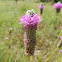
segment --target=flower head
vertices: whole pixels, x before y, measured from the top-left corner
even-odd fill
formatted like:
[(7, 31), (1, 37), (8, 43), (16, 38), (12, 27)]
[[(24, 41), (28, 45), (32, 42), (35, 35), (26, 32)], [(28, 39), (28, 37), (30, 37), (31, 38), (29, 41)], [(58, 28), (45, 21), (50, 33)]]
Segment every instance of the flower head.
[(62, 50), (60, 50), (60, 53), (62, 53)]
[(60, 36), (61, 41), (62, 40), (62, 36)]
[(9, 38), (7, 37), (4, 39), (9, 40)]
[(37, 14), (36, 13), (33, 17), (29, 15), (26, 15), (22, 16), (21, 20), (20, 18), (20, 23), (23, 23), (24, 24), (24, 28), (27, 29), (37, 29), (37, 24), (40, 23), (41, 19), (40, 20), (41, 17)]
[(62, 3), (60, 1), (54, 4), (54, 8), (58, 9), (57, 8), (59, 9), (62, 8)]
[(10, 27), (9, 30), (12, 30), (12, 27)]
[(42, 2), (41, 5), (38, 7), (41, 9), (46, 8), (42, 5), (44, 4)]
[(60, 28), (62, 29), (62, 25)]

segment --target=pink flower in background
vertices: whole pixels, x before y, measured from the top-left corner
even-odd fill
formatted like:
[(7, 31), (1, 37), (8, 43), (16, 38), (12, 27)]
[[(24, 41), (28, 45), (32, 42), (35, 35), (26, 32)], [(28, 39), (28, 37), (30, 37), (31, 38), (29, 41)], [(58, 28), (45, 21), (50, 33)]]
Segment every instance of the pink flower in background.
[(39, 7), (40, 9), (44, 9), (45, 7), (40, 5)]
[(24, 25), (25, 30), (26, 28), (31, 29), (37, 29), (37, 24), (41, 22), (41, 17), (37, 14), (36, 13), (33, 17), (26, 15), (22, 16), (21, 20), (20, 18), (20, 23), (23, 23)]
[(62, 36), (60, 36), (61, 41), (62, 40)]
[(8, 28), (11, 30), (12, 30), (12, 27)]
[(9, 38), (7, 37), (4, 39), (9, 40)]
[(58, 9), (62, 8), (62, 3), (55, 3), (54, 6), (54, 8), (60, 8)]
[(59, 13), (62, 7), (62, 3), (60, 1), (54, 4), (54, 8), (55, 8), (57, 13)]
[(45, 7), (44, 8), (43, 3), (40, 3), (42, 4), (38, 7), (41, 9), (44, 9)]
[(62, 25), (60, 28), (62, 29)]
[(60, 50), (60, 53), (62, 53), (62, 50)]
[(40, 6), (39, 5), (40, 11), (40, 16), (43, 12), (44, 7), (45, 8), (43, 5), (43, 4), (42, 2)]

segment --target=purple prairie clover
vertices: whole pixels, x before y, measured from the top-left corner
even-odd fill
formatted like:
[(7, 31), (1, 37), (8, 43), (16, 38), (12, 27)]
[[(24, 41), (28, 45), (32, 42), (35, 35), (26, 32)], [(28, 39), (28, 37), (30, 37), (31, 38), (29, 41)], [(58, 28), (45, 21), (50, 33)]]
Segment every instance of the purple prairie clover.
[(8, 34), (10, 35), (12, 31), (12, 27), (10, 27), (9, 30)]
[(62, 25), (60, 28), (62, 29)]
[(25, 34), (24, 35), (24, 39), (25, 51), (26, 55), (30, 55), (30, 56), (34, 54), (35, 46), (37, 42), (36, 41), (36, 30), (34, 29), (30, 30), (26, 30)]
[(9, 40), (9, 38), (7, 37), (4, 39)]
[(62, 50), (60, 50), (60, 53), (62, 53)]
[(12, 30), (12, 27), (10, 27), (9, 30)]
[(60, 2), (58, 2), (54, 4), (54, 8), (55, 8), (57, 13), (59, 13), (62, 7), (62, 3)]
[(36, 15), (34, 10), (29, 10), (26, 12), (26, 15), (22, 16), (21, 20), (20, 18), (20, 23), (23, 23), (24, 25), (25, 31), (24, 35), (24, 39), (25, 51), (26, 55), (29, 56), (34, 55), (35, 47), (36, 43), (37, 45), (36, 36), (36, 32), (38, 23), (42, 22), (41, 21), (41, 17), (37, 14)]
[(60, 36), (60, 40), (62, 40), (62, 36)]
[(37, 24), (40, 23), (41, 19), (40, 20), (41, 17), (37, 14), (36, 14), (32, 17), (27, 15), (21, 16), (23, 17), (19, 20), (22, 20), (19, 22), (24, 24), (24, 28), (27, 29), (37, 29)]
[(43, 5), (43, 4), (42, 2), (40, 6), (39, 5), (40, 11), (40, 16), (43, 12), (44, 7), (45, 8)]
[(40, 9), (44, 9), (46, 7), (42, 6), (39, 6)]

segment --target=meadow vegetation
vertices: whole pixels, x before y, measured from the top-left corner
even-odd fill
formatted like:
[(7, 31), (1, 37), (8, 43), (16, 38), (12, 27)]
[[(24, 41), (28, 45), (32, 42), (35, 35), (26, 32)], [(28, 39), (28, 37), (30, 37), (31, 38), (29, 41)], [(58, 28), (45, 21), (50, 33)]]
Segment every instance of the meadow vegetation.
[[(17, 3), (14, 1), (0, 1), (0, 62), (27, 62), (28, 60), (27, 56), (25, 54), (25, 47), (23, 43), (23, 38), (25, 30), (24, 29), (23, 24), (19, 24), (19, 19), (24, 15), (25, 15), (27, 10), (29, 10), (34, 9), (37, 14), (39, 14), (39, 8), (38, 8), (41, 2), (37, 3), (31, 2), (22, 1), (18, 1)], [(61, 32), (62, 30), (60, 27), (62, 26), (62, 8), (61, 11), (59, 14), (56, 14), (54, 6), (55, 5), (50, 2), (48, 3), (45, 2), (44, 4), (45, 8), (42, 15), (41, 14), (42, 18), (42, 22), (38, 25), (37, 33), (36, 34), (37, 40), (37, 44), (35, 52), (37, 55), (35, 55), (36, 59), (35, 58), (36, 62), (62, 62), (62, 53), (59, 53), (59, 52), (62, 48), (62, 47), (58, 48), (57, 45), (60, 40), (60, 37), (62, 34)], [(12, 27), (11, 34), (9, 35), (8, 36), (9, 28)], [(5, 39), (7, 36), (9, 39), (10, 40)]]

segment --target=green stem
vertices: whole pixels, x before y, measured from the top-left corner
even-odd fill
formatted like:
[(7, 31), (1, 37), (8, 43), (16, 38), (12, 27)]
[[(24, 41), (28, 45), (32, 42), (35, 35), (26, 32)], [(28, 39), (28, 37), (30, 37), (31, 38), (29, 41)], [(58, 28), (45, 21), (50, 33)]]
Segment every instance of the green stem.
[[(57, 41), (59, 38), (62, 32), (62, 30), (58, 37), (57, 40), (55, 41), (55, 44), (53, 46), (51, 51), (49, 57), (46, 62), (48, 62), (58, 48), (58, 47), (54, 50), (54, 47), (56, 46)], [(53, 50), (55, 51), (53, 52)], [(53, 52), (53, 53), (52, 52)]]
[(30, 62), (30, 56), (28, 56), (28, 62)]

